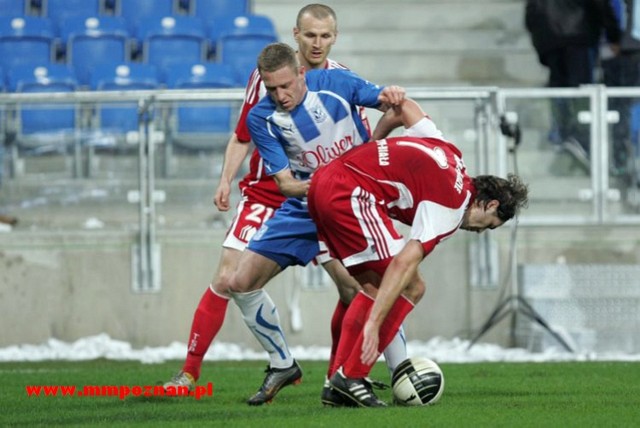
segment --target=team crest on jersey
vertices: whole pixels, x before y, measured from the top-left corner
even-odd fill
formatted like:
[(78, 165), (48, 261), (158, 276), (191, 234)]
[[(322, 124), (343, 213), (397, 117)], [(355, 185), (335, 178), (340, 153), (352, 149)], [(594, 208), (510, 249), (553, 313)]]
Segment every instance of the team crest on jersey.
[(316, 106), (311, 113), (314, 121), (317, 123), (321, 123), (325, 121), (327, 117), (326, 113), (320, 106)]

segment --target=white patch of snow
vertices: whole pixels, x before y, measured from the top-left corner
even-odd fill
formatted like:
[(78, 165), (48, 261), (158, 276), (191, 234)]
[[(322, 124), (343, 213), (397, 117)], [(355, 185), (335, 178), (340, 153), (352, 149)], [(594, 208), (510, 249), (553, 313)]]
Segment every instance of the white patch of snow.
[[(68, 343), (53, 338), (40, 345), (23, 344), (0, 348), (0, 362), (18, 362), (59, 360), (76, 361), (103, 358), (113, 360), (133, 360), (145, 363), (159, 363), (170, 360), (184, 360), (186, 353), (186, 344), (178, 342), (162, 347), (147, 347), (135, 350), (129, 343), (112, 339), (106, 334), (99, 334)], [(569, 353), (560, 348), (547, 350), (543, 352), (532, 352), (519, 348), (504, 348), (494, 344), (478, 343), (468, 349), (471, 341), (459, 339), (445, 339), (437, 337), (426, 342), (412, 341), (407, 343), (408, 356), (423, 356), (442, 363), (499, 362), (589, 361), (640, 361), (640, 355), (605, 353)], [(266, 353), (245, 348), (237, 344), (214, 342), (205, 357), (206, 361), (225, 360), (268, 360)], [(315, 346), (305, 347), (298, 346), (290, 348), (292, 353), (298, 360), (328, 360), (330, 351), (329, 347)]]

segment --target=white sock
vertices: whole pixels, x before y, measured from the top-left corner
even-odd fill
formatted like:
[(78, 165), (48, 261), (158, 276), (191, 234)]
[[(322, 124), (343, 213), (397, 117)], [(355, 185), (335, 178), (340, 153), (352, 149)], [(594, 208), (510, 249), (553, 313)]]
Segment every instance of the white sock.
[(384, 351), (385, 360), (391, 374), (399, 364), (407, 358), (406, 343), (403, 326), (401, 325), (398, 332), (392, 341), (387, 347)]
[(278, 311), (270, 297), (263, 289), (258, 290), (246, 293), (232, 293), (232, 297), (242, 312), (244, 320), (247, 325), (263, 348), (268, 352), (270, 359), (270, 366), (273, 368), (287, 368), (293, 365), (293, 358), (288, 348), (280, 322)]

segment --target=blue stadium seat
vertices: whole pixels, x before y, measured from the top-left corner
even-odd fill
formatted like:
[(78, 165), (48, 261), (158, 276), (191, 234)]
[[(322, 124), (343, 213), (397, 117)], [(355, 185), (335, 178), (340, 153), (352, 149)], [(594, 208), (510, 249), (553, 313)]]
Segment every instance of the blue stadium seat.
[[(93, 70), (90, 81), (90, 89), (101, 91), (136, 90), (145, 90), (156, 89), (160, 86), (157, 68), (153, 65), (133, 63), (120, 63), (118, 64), (104, 65)], [(128, 103), (122, 103), (98, 106), (98, 127), (106, 132), (124, 133), (138, 130), (137, 104)]]
[(222, 35), (234, 35), (238, 36), (253, 35), (257, 34), (271, 36), (277, 39), (278, 35), (273, 22), (268, 16), (256, 14), (242, 14), (238, 15), (220, 15), (206, 21), (210, 29), (209, 36), (213, 43), (216, 44)]
[(175, 64), (200, 62), (205, 61), (208, 47), (205, 28), (203, 23), (199, 18), (182, 16), (166, 16), (158, 19), (149, 19), (139, 25), (138, 30), (138, 39), (143, 41), (142, 52), (142, 61), (157, 66), (162, 69), (166, 68)]
[(162, 17), (174, 15), (174, 0), (121, 0), (116, 3), (116, 14), (123, 17), (129, 24), (131, 32), (142, 23), (148, 20), (156, 20)]
[[(0, 104), (0, 146), (4, 145), (5, 143), (4, 139), (5, 135), (5, 116), (6, 104)], [(6, 89), (5, 87), (6, 83), (4, 70), (0, 66), (0, 93), (4, 93)], [(2, 176), (3, 166), (4, 165), (0, 164), (0, 183), (2, 182)], [(2, 162), (2, 155), (0, 152), (0, 162)], [(0, 147), (0, 151), (2, 151), (4, 147)]]
[(223, 17), (246, 15), (251, 14), (251, 4), (250, 0), (192, 0), (189, 2), (190, 13), (201, 18), (207, 22), (216, 20)]
[(213, 63), (196, 63), (194, 64), (178, 64), (166, 70), (164, 80), (168, 88), (177, 89), (210, 88), (221, 88), (242, 87), (243, 85), (236, 81), (233, 71), (229, 66), (223, 64)]
[[(17, 105), (15, 120), (12, 126), (15, 130), (16, 138), (12, 158), (16, 163), (19, 156), (28, 156), (57, 153), (65, 156), (72, 155), (73, 175), (78, 176), (80, 172), (80, 142), (78, 130), (77, 112), (76, 105), (47, 103), (27, 104)], [(26, 65), (16, 66), (9, 70), (8, 77), (8, 84), (11, 91), (21, 93), (50, 92), (74, 92), (77, 88), (77, 80), (72, 70), (61, 64), (49, 64), (43, 63), (39, 65)], [(12, 170), (16, 171), (15, 162)]]
[(0, 16), (18, 17), (26, 15), (26, 2), (29, 0), (0, 0)]
[[(118, 156), (137, 151), (140, 140), (137, 103), (132, 101), (102, 103), (95, 106), (94, 115), (92, 119), (92, 130), (84, 141), (87, 152), (87, 176), (93, 176), (95, 172), (94, 158), (96, 151), (106, 152)], [(128, 91), (157, 89), (160, 85), (158, 72), (155, 66), (137, 63), (119, 63), (100, 67), (93, 70), (90, 87), (94, 90), (103, 91)]]
[[(72, 70), (62, 64), (49, 64), (43, 63), (39, 65), (26, 65), (16, 66), (10, 69), (8, 79), (9, 89), (13, 92), (29, 93), (34, 92), (72, 92), (76, 90), (78, 85), (77, 80)], [(56, 108), (51, 105), (44, 106), (39, 104), (37, 108), (21, 108), (21, 121), (20, 134), (25, 135), (34, 134), (43, 132), (64, 131), (74, 130), (76, 126), (75, 108)]]
[(158, 69), (155, 66), (147, 64), (133, 63), (116, 63), (94, 69), (91, 76), (90, 85), (92, 90), (138, 90), (155, 89), (160, 85)]
[(268, 17), (260, 15), (245, 15), (235, 17), (231, 20), (214, 23), (211, 32), (211, 38), (217, 41), (216, 53), (217, 61), (229, 65), (234, 68), (237, 81), (246, 82), (256, 65), (257, 58), (262, 49), (268, 44), (278, 41), (278, 37), (272, 22)]
[(54, 49), (54, 32), (52, 24), (49, 19), (44, 18), (26, 17), (0, 17), (0, 65), (8, 69), (21, 64), (31, 64), (51, 61)]
[(97, 16), (102, 12), (101, 7), (101, 0), (45, 0), (43, 4), (43, 8), (42, 12), (43, 16), (48, 17), (53, 23), (57, 24), (70, 17), (80, 17)]
[(630, 127), (631, 143), (634, 148), (636, 157), (640, 157), (640, 102), (634, 102), (631, 107)]
[[(216, 143), (216, 134), (226, 140), (231, 132), (232, 122), (232, 111), (237, 108), (231, 102), (209, 103), (184, 102), (173, 105), (172, 126), (172, 140), (179, 146), (195, 149), (210, 149), (212, 144)], [(228, 88), (241, 86), (235, 81), (233, 70), (224, 64), (206, 63), (174, 66), (170, 69), (166, 77), (167, 87), (173, 89), (201, 89)]]
[(88, 85), (92, 69), (108, 63), (110, 64), (127, 61), (130, 57), (131, 49), (130, 37), (125, 20), (119, 17), (103, 16), (94, 16), (90, 17), (72, 17), (64, 20), (61, 25), (60, 32), (61, 39), (66, 46), (66, 62), (75, 69), (79, 82), (84, 85)]

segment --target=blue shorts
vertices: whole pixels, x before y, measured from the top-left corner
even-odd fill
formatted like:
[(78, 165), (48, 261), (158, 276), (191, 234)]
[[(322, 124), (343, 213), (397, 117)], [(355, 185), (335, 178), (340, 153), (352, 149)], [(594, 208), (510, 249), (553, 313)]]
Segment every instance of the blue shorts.
[(263, 224), (249, 242), (247, 248), (276, 262), (283, 270), (287, 267), (295, 264), (305, 266), (320, 252), (316, 226), (309, 214), (306, 201), (295, 198), (288, 198), (269, 220)]

